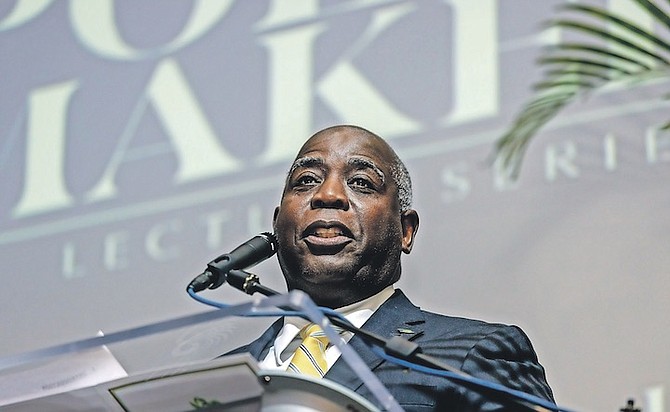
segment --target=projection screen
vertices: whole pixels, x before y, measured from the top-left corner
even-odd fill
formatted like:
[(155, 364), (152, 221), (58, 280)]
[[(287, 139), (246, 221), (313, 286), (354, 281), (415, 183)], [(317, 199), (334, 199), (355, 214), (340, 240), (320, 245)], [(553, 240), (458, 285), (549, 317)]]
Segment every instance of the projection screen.
[[(664, 182), (670, 168), (670, 134), (660, 128), (668, 120), (667, 81), (604, 90), (567, 108), (533, 139), (517, 181), (509, 180), (491, 164), (493, 146), (532, 94), (531, 85), (542, 76), (535, 62), (543, 48), (562, 38), (561, 30), (543, 31), (543, 25), (564, 1), (507, 0), (209, 1), (14, 0), (0, 4), (0, 250), (4, 281), (0, 310), (0, 357), (208, 310), (188, 297), (184, 287), (212, 259), (262, 231), (269, 231), (288, 165), (304, 140), (320, 128), (336, 124), (357, 124), (385, 137), (405, 161), (414, 179), (415, 203), (422, 222), (413, 252), (404, 258), (400, 286), (415, 303), (430, 311), (519, 325), (530, 335), (559, 404), (579, 410), (618, 411), (630, 396), (647, 412), (662, 412), (670, 379), (669, 269), (670, 197)], [(197, 327), (157, 341), (152, 351), (111, 350), (129, 372), (212, 358), (256, 337), (272, 319), (234, 318), (210, 327)], [(266, 286), (286, 291), (274, 257), (253, 269)], [(206, 293), (209, 298), (232, 304), (252, 298), (227, 286)], [(591, 1), (635, 19), (645, 16), (630, 1)]]

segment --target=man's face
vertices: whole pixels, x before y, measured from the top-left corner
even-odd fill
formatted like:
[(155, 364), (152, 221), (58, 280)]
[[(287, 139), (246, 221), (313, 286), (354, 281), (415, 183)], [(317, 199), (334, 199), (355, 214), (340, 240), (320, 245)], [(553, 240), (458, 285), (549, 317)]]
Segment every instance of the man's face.
[(280, 206), (275, 210), (274, 229), (278, 239), (278, 256), (289, 289), (299, 289), (308, 293), (317, 304), (333, 307), (338, 307), (364, 299), (396, 281), (400, 275), (400, 252), (409, 252), (418, 222), (415, 211), (400, 213), (396, 186), (391, 177), (392, 154), (386, 143), (376, 137), (367, 135), (356, 129), (342, 127), (318, 133), (305, 144), (298, 155), (289, 175)]

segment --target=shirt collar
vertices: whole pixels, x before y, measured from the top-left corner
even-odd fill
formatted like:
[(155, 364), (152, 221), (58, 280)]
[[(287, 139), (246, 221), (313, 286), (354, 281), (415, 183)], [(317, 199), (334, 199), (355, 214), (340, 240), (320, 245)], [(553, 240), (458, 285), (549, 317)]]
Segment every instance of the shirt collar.
[[(335, 309), (356, 326), (361, 327), (364, 322), (390, 297), (393, 295), (395, 289), (393, 285), (389, 285), (381, 291), (374, 295), (362, 300), (340, 308)], [(296, 317), (286, 317), (284, 320), (284, 326), (289, 325), (296, 326), (298, 331), (311, 322), (307, 319)], [(358, 324), (348, 317), (352, 316), (356, 317), (360, 313), (369, 313), (361, 324)]]
[[(336, 309), (336, 311), (340, 313), (355, 326), (360, 328), (385, 301), (394, 293), (394, 285), (390, 285), (376, 294), (361, 301)], [(311, 321), (298, 317), (284, 317), (284, 325), (280, 332), (275, 339), (274, 345), (275, 355), (278, 364), (281, 364), (280, 355), (296, 337), (301, 329)]]

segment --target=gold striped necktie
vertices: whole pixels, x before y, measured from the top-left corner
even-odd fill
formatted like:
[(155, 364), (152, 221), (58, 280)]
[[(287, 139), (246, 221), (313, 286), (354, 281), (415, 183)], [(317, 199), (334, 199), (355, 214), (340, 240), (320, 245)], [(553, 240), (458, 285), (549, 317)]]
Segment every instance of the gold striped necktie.
[(292, 360), (288, 367), (287, 371), (308, 375), (313, 377), (322, 378), (325, 374), (327, 370), (327, 364), (325, 354), (329, 341), (322, 329), (316, 324), (311, 323), (301, 329), (300, 336), (303, 339), (301, 344), (296, 351)]

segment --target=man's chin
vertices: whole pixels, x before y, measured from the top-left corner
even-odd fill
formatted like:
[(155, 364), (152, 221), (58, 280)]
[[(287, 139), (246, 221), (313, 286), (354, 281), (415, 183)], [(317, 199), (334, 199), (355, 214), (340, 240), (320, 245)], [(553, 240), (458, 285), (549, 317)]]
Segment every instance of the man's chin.
[(325, 248), (321, 248), (313, 253), (309, 252), (302, 255), (297, 263), (303, 270), (300, 271), (303, 273), (311, 273), (311, 277), (318, 276), (321, 272), (324, 276), (331, 277), (329, 273), (334, 272), (338, 273), (345, 272), (351, 273), (355, 269), (355, 265), (353, 261), (356, 257), (341, 247), (335, 248), (328, 250)]
[(305, 290), (307, 289), (311, 290), (327, 288), (331, 289), (345, 287), (351, 283), (351, 277), (352, 269), (351, 265), (346, 265), (336, 259), (319, 259), (319, 262), (313, 262), (292, 273), (299, 274), (298, 276), (291, 276), (292, 280), (291, 284), (297, 289)]

